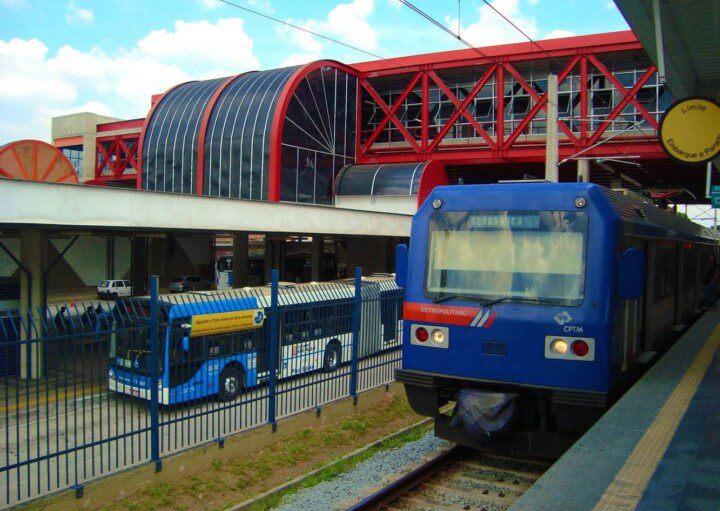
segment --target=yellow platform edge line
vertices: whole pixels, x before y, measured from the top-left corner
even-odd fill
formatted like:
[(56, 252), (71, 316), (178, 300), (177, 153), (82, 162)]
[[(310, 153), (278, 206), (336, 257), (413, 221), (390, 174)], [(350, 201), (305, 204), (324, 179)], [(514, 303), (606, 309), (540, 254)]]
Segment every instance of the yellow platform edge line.
[(594, 508), (594, 511), (627, 510), (636, 508), (652, 476), (663, 457), (703, 378), (720, 344), (720, 323), (715, 328), (704, 345), (698, 353), (687, 371), (666, 401), (643, 436), (637, 444), (616, 476), (606, 489), (603, 495)]
[[(49, 392), (46, 397), (44, 390), (41, 390), (39, 397), (33, 389), (30, 393), (28, 400), (26, 390), (19, 391), (20, 402), (9, 403), (6, 407), (4, 402), (4, 398), (0, 398), (0, 415), (9, 414), (13, 414), (20, 410), (24, 413), (57, 403), (68, 402), (73, 402), (98, 394), (107, 389), (107, 384), (97, 384), (97, 385), (82, 387), (78, 386), (75, 390), (71, 387), (60, 390)], [(12, 397), (15, 397), (15, 393), (12, 393)]]

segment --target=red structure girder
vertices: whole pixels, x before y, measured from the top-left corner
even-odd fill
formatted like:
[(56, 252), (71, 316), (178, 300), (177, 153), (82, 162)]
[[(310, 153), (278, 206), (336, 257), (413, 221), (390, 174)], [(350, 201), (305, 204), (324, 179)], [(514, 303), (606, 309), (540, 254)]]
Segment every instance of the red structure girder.
[[(371, 131), (365, 131), (360, 139), (366, 141), (358, 147), (358, 163), (366, 163), (435, 160), (479, 160), (522, 161), (529, 157), (544, 158), (544, 143), (519, 137), (528, 134), (530, 123), (548, 108), (548, 93), (540, 94), (523, 76), (516, 66), (520, 59), (491, 54), (487, 57), (470, 59), (472, 64), (486, 66), (481, 76), (472, 83), (472, 88), (461, 102), (436, 70), (469, 66), (468, 58), (455, 63), (441, 62), (395, 68), (394, 74), (410, 76), (401, 93), (388, 105), (371, 81), (394, 73), (372, 69), (359, 77), (360, 83), (380, 108), (384, 115)], [(602, 53), (617, 59), (616, 50), (640, 49), (639, 43), (613, 42), (612, 53), (604, 45), (601, 52), (591, 46), (576, 48), (568, 54), (568, 47), (554, 51), (565, 58), (564, 67), (558, 72), (558, 83), (562, 84), (579, 67), (579, 79), (580, 114), (573, 119), (576, 123), (573, 130), (567, 119), (559, 120), (561, 157), (571, 156), (601, 141), (606, 131), (622, 114), (628, 105), (632, 105), (637, 113), (653, 130), (657, 130), (657, 120), (635, 97), (657, 70), (651, 64), (630, 89), (626, 88), (602, 62)], [(611, 83), (621, 98), (609, 114), (593, 127), (589, 121), (589, 100), (591, 96), (588, 72), (592, 66)], [(652, 134), (638, 136), (638, 131), (630, 131), (616, 137), (608, 144), (604, 144), (599, 154), (622, 154), (642, 152), (652, 158), (662, 157), (659, 145)], [(472, 114), (469, 108), (476, 96), (491, 78), (495, 78), (495, 135), (491, 135)], [(505, 89), (506, 78), (511, 78), (530, 98), (530, 108), (520, 121), (513, 119), (514, 129), (509, 133), (505, 133), (506, 119)], [(431, 130), (429, 85), (434, 83), (455, 108), (434, 137)], [(419, 82), (421, 95), (420, 129), (411, 134), (407, 128), (398, 118), (398, 111)], [(471, 126), (477, 140), (465, 139), (456, 143), (445, 137), (461, 118)], [(395, 126), (404, 139), (389, 139), (392, 143), (377, 145), (378, 139), (391, 125)], [(523, 56), (527, 59), (546, 59), (554, 54), (542, 52)], [(362, 110), (358, 109), (358, 133), (363, 125)], [(648, 146), (639, 147), (638, 142), (645, 142)]]
[[(447, 86), (443, 80), (433, 71), (428, 72), (429, 77), (438, 85), (445, 95), (455, 105), (455, 110), (449, 119), (426, 150), (432, 151), (437, 147), (461, 115), (471, 124), (476, 133), (482, 136), (491, 147), (496, 147), (495, 143), (470, 114), (467, 109), (470, 104), (478, 93), (487, 82), (495, 70), (496, 66), (491, 66), (474, 86), (461, 104), (457, 98)], [(428, 96), (426, 93), (423, 98), (423, 103), (428, 103)]]
[[(99, 137), (96, 142), (96, 148), (98, 157), (95, 169), (95, 181), (135, 181), (139, 180), (140, 168), (138, 161), (139, 137), (139, 133), (130, 133), (128, 134), (111, 136), (109, 137)], [(109, 168), (110, 174), (105, 173)]]

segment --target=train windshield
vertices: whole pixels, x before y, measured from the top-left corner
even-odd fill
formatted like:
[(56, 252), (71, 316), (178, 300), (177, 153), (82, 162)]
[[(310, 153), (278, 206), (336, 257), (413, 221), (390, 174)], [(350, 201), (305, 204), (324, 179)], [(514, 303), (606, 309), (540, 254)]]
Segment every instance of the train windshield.
[(459, 212), (437, 212), (431, 217), (429, 229), (428, 260), (425, 290), (427, 296), (437, 301), (453, 297), (491, 301), (518, 301), (536, 303), (554, 303), (567, 306), (578, 305), (582, 302), (585, 276), (585, 258), (588, 223), (587, 214), (580, 212), (548, 211), (463, 211)]

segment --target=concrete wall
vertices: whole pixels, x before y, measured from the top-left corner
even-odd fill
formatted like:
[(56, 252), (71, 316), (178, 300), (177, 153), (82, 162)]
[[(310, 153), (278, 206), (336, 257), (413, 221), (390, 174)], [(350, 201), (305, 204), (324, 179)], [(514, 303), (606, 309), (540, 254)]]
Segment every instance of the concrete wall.
[(414, 215), (417, 210), (417, 195), (412, 196), (335, 196), (335, 206), (339, 208), (367, 211), (383, 212)]
[(348, 238), (346, 244), (347, 250), (346, 254), (347, 260), (347, 277), (351, 277), (354, 273), (356, 266), (362, 266), (363, 270), (363, 275), (368, 275), (379, 272), (391, 272), (395, 270), (389, 267), (391, 261), (389, 260), (388, 253), (390, 244), (389, 239), (369, 238)]
[(81, 182), (94, 179), (95, 177), (95, 166), (97, 161), (95, 150), (97, 135), (97, 124), (118, 121), (118, 119), (87, 112), (61, 116), (52, 118), (51, 127), (51, 136), (53, 140), (63, 138), (78, 136), (83, 136), (83, 163), (82, 170), (79, 177)]
[[(87, 286), (96, 286), (103, 280), (107, 279), (107, 264), (106, 241), (104, 237), (88, 236), (81, 236), (63, 256), (65, 260), (72, 268), (82, 280), (83, 284)], [(69, 239), (64, 239), (60, 240), (50, 240), (59, 253), (70, 241)]]
[[(11, 277), (17, 272), (18, 268), (15, 262), (8, 256), (4, 250), (0, 249), (0, 277)], [(20, 258), (20, 240), (17, 238), (0, 238), (0, 240), (11, 253), (18, 259)]]
[(131, 243), (129, 238), (125, 237), (115, 238), (114, 255), (114, 274), (107, 277), (117, 279), (129, 279), (129, 275), (131, 266)]

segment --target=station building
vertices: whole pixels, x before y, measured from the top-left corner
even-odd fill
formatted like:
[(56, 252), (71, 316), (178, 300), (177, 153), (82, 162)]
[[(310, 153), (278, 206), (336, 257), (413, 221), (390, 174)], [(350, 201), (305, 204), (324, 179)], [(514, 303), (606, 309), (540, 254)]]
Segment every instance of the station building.
[[(48, 250), (57, 261), (49, 271), (48, 286), (93, 287), (100, 278), (130, 278), (141, 290), (148, 274), (157, 273), (165, 280), (177, 274), (199, 274), (211, 281), (219, 255), (242, 254), (235, 265), (236, 286), (264, 281), (271, 266), (279, 266), (289, 281), (348, 276), (348, 269), (358, 263), (370, 271), (393, 271), (392, 247), (409, 233), (409, 217), (435, 186), (545, 177), (548, 73), (558, 74), (559, 177), (561, 181), (591, 181), (610, 187), (648, 190), (654, 198), (689, 203), (705, 202), (706, 166), (681, 166), (668, 158), (657, 141), (658, 122), (674, 97), (659, 78), (655, 67), (632, 31), (618, 32), (443, 52), (351, 64), (322, 60), (303, 65), (178, 84), (152, 98), (146, 118), (123, 120), (82, 113), (52, 119), (52, 142), (77, 170), (79, 181), (98, 190), (91, 198), (110, 193), (102, 210), (118, 208), (111, 189), (124, 188), (188, 197), (245, 200), (242, 226), (218, 220), (229, 212), (216, 204), (217, 228), (210, 217), (200, 228), (189, 220), (185, 230), (159, 225), (120, 230), (103, 224), (86, 231), (67, 248), (78, 231), (69, 228), (53, 234)], [(353, 210), (368, 233), (337, 225), (313, 232), (294, 217), (290, 204), (322, 206), (325, 219)], [(0, 277), (16, 281), (20, 271), (6, 252), (20, 259), (18, 239), (5, 239), (6, 253), (0, 252)], [(403, 216), (399, 229), (370, 237), (388, 219), (381, 214)], [(277, 203), (278, 224), (255, 206), (260, 203)], [(314, 263), (300, 264), (291, 258), (313, 257)], [(85, 257), (72, 257), (80, 248)]]

